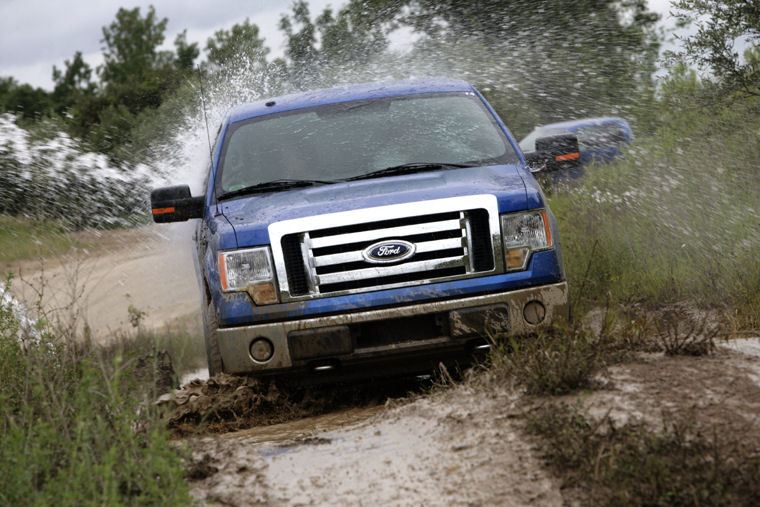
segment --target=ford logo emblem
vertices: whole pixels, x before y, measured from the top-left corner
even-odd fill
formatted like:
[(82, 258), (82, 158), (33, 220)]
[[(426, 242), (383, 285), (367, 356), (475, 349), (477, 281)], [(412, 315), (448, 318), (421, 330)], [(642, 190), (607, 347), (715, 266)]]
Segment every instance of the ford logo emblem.
[(412, 257), (416, 250), (416, 246), (412, 243), (401, 240), (388, 240), (375, 243), (363, 250), (362, 255), (367, 262), (375, 264), (380, 264), (397, 262)]

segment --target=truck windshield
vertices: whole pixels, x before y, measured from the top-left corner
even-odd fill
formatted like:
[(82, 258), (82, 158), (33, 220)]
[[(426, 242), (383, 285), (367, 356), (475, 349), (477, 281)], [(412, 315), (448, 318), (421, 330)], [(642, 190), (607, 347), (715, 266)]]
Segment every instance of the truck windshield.
[(225, 137), (217, 178), (217, 196), (270, 181), (307, 179), (333, 181), (359, 177), (388, 168), (409, 164), (476, 165), (520, 163), (517, 155), (490, 113), (474, 93), (448, 93), (404, 96), (349, 102), (262, 116), (233, 124)]

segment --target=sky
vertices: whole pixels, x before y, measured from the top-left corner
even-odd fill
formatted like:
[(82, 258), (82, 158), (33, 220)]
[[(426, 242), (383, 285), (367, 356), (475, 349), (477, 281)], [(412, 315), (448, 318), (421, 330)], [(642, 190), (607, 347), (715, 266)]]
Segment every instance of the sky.
[[(61, 69), (65, 68), (64, 61), (72, 58), (76, 51), (82, 51), (85, 59), (93, 69), (102, 62), (102, 27), (110, 24), (121, 7), (128, 9), (139, 7), (142, 14), (146, 13), (150, 5), (154, 5), (158, 18), (168, 18), (164, 47), (171, 50), (177, 34), (186, 28), (188, 42), (199, 42), (199, 47), (204, 48), (207, 40), (216, 31), (244, 21), (247, 17), (260, 28), (260, 32), (271, 49), (270, 57), (282, 55), (284, 39), (278, 28), (280, 15), (290, 10), (292, 0), (94, 0), (0, 0), (0, 77), (12, 76), (19, 82), (52, 90), (52, 70), (54, 65)], [(312, 16), (328, 6), (338, 9), (345, 0), (309, 0)], [(650, 8), (667, 18), (670, 0), (648, 0)], [(663, 24), (672, 26), (672, 22), (665, 18)]]

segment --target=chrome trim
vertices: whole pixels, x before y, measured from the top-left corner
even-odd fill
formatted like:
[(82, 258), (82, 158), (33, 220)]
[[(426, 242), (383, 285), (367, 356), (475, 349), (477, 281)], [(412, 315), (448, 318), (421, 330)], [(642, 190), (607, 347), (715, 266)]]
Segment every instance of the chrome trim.
[[(504, 273), (503, 249), (497, 198), (491, 194), (479, 194), (359, 209), (306, 217), (272, 223), (268, 227), (274, 263), (282, 302), (299, 301), (408, 286), (419, 285)], [(327, 280), (351, 281), (359, 278), (340, 278), (346, 271), (320, 275), (316, 275), (316, 269), (348, 262), (362, 261), (362, 247), (352, 251), (335, 253), (314, 257), (314, 249), (349, 244), (362, 241), (371, 241), (430, 232), (457, 231), (461, 231), (459, 237), (416, 243), (417, 251), (415, 255), (453, 248), (463, 248), (464, 254), (455, 258), (446, 256), (444, 266), (464, 266), (466, 273), (389, 284), (383, 283), (371, 286), (320, 293), (320, 286)], [(494, 269), (487, 271), (474, 272), (471, 264), (472, 250), (471, 242), (467, 239), (469, 228), (468, 210), (483, 209), (487, 210)], [(304, 267), (307, 273), (309, 293), (292, 295), (289, 290), (286, 266), (282, 246), (282, 238), (297, 233), (301, 244)], [(460, 213), (458, 218), (391, 227), (312, 238), (311, 232), (353, 225), (454, 212)], [(407, 260), (391, 267), (410, 266), (416, 262)], [(400, 273), (420, 272), (430, 268), (408, 271), (403, 267)], [(360, 280), (365, 280), (373, 276), (363, 276)], [(383, 276), (392, 272), (383, 271)], [(443, 259), (435, 259), (436, 264)], [(374, 269), (386, 269), (382, 266)]]
[(345, 281), (362, 280), (417, 272), (461, 266), (465, 264), (462, 256), (422, 261), (412, 262), (391, 266), (382, 266), (366, 268), (360, 270), (346, 271), (333, 274), (317, 275), (318, 285), (344, 282)]
[(311, 255), (312, 243), (308, 233), (300, 234), (300, 240), (302, 256), (305, 261), (305, 268), (307, 276), (307, 282), (309, 293), (313, 293), (317, 292), (317, 285), (314, 260), (313, 255)]
[[(566, 281), (552, 284), (497, 293), (409, 304), (390, 308), (370, 309), (325, 316), (310, 316), (299, 319), (280, 322), (254, 324), (221, 329), (217, 331), (219, 349), (226, 373), (250, 373), (270, 371), (284, 371), (293, 366), (293, 360), (290, 356), (287, 337), (290, 332), (373, 321), (382, 326), (383, 320), (456, 310), (464, 308), (497, 304), (507, 304), (509, 313), (509, 335), (520, 335), (531, 332), (543, 325), (568, 317), (568, 291)], [(274, 356), (265, 364), (254, 363), (249, 354), (250, 344), (260, 336), (270, 340), (274, 346)], [(523, 308), (529, 301), (539, 301), (544, 304), (547, 312), (544, 321), (538, 325), (530, 325), (523, 317)], [(444, 346), (451, 341), (434, 339), (409, 344), (430, 348)], [(390, 344), (385, 352), (389, 356), (406, 352), (403, 344)], [(375, 349), (355, 349), (351, 356), (352, 360), (365, 357)]]
[[(364, 258), (359, 250), (348, 252), (339, 254), (326, 255), (318, 257), (314, 261), (316, 267), (353, 262), (361, 262)], [(416, 254), (430, 252), (440, 250), (458, 248), (462, 246), (463, 241), (458, 238), (449, 238), (451, 239), (436, 240), (432, 241), (415, 243), (416, 247)]]
[(464, 212), (462, 212), (460, 221), (462, 225), (462, 235), (461, 242), (464, 249), (466, 262), (469, 268), (468, 272), (475, 272), (474, 259), (472, 256), (472, 250), (473, 246), (472, 241), (472, 233), (469, 219), (466, 217)]
[(312, 248), (321, 248), (331, 246), (342, 245), (364, 241), (370, 241), (379, 237), (389, 237), (436, 232), (459, 229), (461, 227), (460, 220), (449, 220), (443, 221), (381, 229), (376, 229), (354, 233), (345, 234), (312, 239)]

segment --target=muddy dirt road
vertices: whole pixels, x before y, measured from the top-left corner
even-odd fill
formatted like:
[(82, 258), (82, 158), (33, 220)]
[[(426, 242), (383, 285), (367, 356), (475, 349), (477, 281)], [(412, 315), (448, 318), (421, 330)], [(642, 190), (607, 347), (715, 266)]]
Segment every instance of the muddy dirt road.
[(595, 419), (611, 417), (616, 425), (645, 423), (652, 428), (662, 428), (663, 421), (686, 418), (705, 434), (754, 435), (760, 406), (760, 339), (752, 338), (724, 344), (711, 357), (667, 357), (662, 354), (645, 354), (632, 363), (612, 366), (598, 376), (599, 389), (557, 398), (528, 397), (504, 380), (485, 372), (468, 382), (378, 406), (337, 411), (324, 415), (219, 435), (190, 438), (185, 441), (192, 451), (191, 478), (194, 496), (204, 502), (225, 505), (555, 505), (578, 503), (577, 491), (547, 470), (539, 443), (526, 432), (525, 418), (546, 403), (565, 403), (568, 407), (583, 408)]
[(2, 266), (3, 272), (12, 271), (16, 274), (13, 289), (15, 297), (29, 308), (35, 308), (41, 299), (44, 308), (53, 310), (53, 315), (68, 324), (74, 317), (80, 325), (87, 323), (97, 340), (104, 340), (118, 332), (131, 329), (129, 306), (143, 313), (142, 324), (150, 328), (158, 328), (164, 324), (199, 312), (200, 302), (192, 256), (192, 240), (193, 224), (188, 222), (166, 226), (150, 226), (133, 230), (90, 231), (77, 235), (77, 240), (84, 244), (95, 245), (92, 249), (78, 249), (57, 257), (25, 260)]
[[(525, 415), (544, 401), (527, 396), (505, 379), (495, 379), (492, 373), (482, 373), (474, 380), (443, 388), (417, 390), (415, 394), (385, 402), (381, 396), (317, 416), (296, 418), (280, 424), (260, 425), (229, 433), (193, 435), (177, 442), (190, 450), (189, 477), (194, 495), (200, 502), (222, 505), (560, 505), (567, 500), (566, 486), (546, 468), (539, 444), (524, 430)], [(45, 261), (42, 272), (38, 261), (25, 261), (10, 267), (33, 285), (44, 279), (43, 304), (61, 308), (62, 317), (72, 312), (67, 306), (71, 301), (100, 340), (129, 327), (129, 305), (146, 314), (142, 324), (153, 328), (198, 311), (199, 301), (191, 255), (191, 225), (179, 226), (108, 232), (84, 240), (98, 244), (98, 248)], [(753, 424), (760, 409), (760, 340), (753, 338), (724, 345), (715, 356), (671, 358), (658, 354), (643, 355), (631, 363), (610, 367), (599, 376), (600, 389), (566, 397), (563, 401), (586, 407), (593, 416), (609, 415), (621, 422), (644, 421), (656, 426), (666, 413), (695, 414), (708, 428), (717, 423), (726, 433)], [(16, 297), (33, 306), (38, 292), (17, 281)]]
[(518, 414), (515, 392), (495, 391), (487, 393), (476, 387), (459, 386), (388, 408), (381, 406), (359, 410), (348, 410), (324, 416), (191, 441), (198, 473), (194, 492), (199, 499), (227, 504), (366, 505), (556, 505), (561, 503), (559, 483), (544, 471), (530, 441), (524, 437), (515, 418)]

